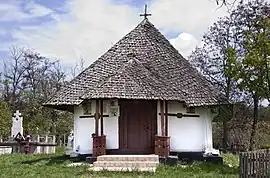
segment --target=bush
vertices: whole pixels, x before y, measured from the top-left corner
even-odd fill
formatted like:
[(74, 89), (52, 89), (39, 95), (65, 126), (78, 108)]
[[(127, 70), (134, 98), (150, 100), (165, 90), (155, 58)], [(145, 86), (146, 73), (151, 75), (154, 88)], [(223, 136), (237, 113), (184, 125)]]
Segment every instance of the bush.
[(12, 115), (10, 111), (7, 103), (3, 101), (0, 101), (0, 136), (2, 136), (4, 138), (11, 136), (10, 135), (12, 123)]

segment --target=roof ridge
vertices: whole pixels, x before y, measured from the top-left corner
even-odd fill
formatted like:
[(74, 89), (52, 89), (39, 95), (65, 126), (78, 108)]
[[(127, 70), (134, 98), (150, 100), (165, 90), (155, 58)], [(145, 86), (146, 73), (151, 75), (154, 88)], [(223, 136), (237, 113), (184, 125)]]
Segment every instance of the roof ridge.
[(141, 68), (142, 67), (146, 71), (151, 74), (151, 72), (143, 65), (141, 61), (140, 61), (135, 57), (132, 59), (131, 59), (124, 64), (126, 65), (124, 65), (120, 68), (118, 69), (120, 70), (115, 71), (115, 73), (109, 76), (104, 80), (98, 83), (92, 88), (88, 90), (81, 96), (80, 97), (80, 98), (85, 99), (87, 98), (85, 97), (89, 97), (89, 92), (91, 92), (91, 90), (95, 90), (95, 89), (104, 85), (110, 80), (107, 79), (110, 79), (117, 75), (121, 75), (124, 73), (119, 73), (124, 71), (125, 73), (123, 74), (127, 76), (131, 79), (139, 86), (144, 88), (145, 90), (145, 86), (143, 85), (142, 85), (135, 80), (132, 75), (130, 75), (129, 71), (126, 71), (126, 68), (129, 66), (134, 64), (134, 62), (137, 64), (139, 64)]
[[(121, 67), (112, 74), (108, 76), (102, 80), (98, 82), (95, 86), (92, 87), (95, 88), (96, 88), (96, 87), (104, 85), (108, 80), (108, 79), (113, 77), (119, 73), (119, 71), (121, 71), (129, 65), (129, 61), (127, 62)], [(89, 90), (86, 90), (85, 93), (86, 93), (90, 92), (88, 91), (93, 89), (90, 88)], [(83, 98), (84, 94), (81, 96), (79, 97), (82, 98)], [(129, 60), (131, 61), (134, 59)]]
[(104, 58), (103, 57), (106, 53), (112, 49), (112, 47), (118, 43), (120, 43), (122, 39), (123, 39), (127, 36), (129, 35), (139, 27), (147, 22), (151, 24), (153, 23), (149, 22), (150, 21), (146, 18), (147, 19), (144, 19), (132, 30), (123, 37), (113, 45), (104, 53), (100, 55), (96, 61), (92, 61), (94, 62), (92, 63), (86, 68), (75, 77), (69, 82), (68, 83), (67, 85), (70, 85), (68, 84), (73, 82), (71, 81), (73, 81), (77, 78), (81, 76), (84, 72), (88, 70), (90, 68), (95, 66), (93, 65), (97, 65), (95, 64), (101, 61), (99, 60)]
[[(117, 75), (124, 75), (128, 77), (140, 87), (144, 89), (144, 90), (153, 95), (158, 90), (160, 90), (160, 95), (159, 97), (165, 100), (167, 99), (161, 96), (164, 95), (164, 92), (171, 93), (179, 94), (179, 92), (173, 87), (169, 87), (163, 80), (159, 80), (162, 78), (159, 76), (155, 76), (141, 61), (136, 58), (133, 59), (129, 60), (127, 64), (117, 71), (112, 75), (109, 77), (110, 79)], [(146, 85), (148, 86), (148, 90), (145, 84), (146, 83), (138, 82), (145, 79), (141, 78), (134, 78), (134, 75), (131, 74), (132, 70), (126, 69), (128, 67), (133, 67), (130, 65), (133, 65), (136, 64), (140, 66), (140, 70), (141, 69), (149, 74), (148, 78), (149, 80), (149, 76), (153, 81), (157, 81), (155, 83), (159, 83), (162, 84), (158, 87), (160, 88), (153, 88), (153, 86), (154, 82), (149, 85)], [(88, 94), (92, 91), (91, 90), (95, 92), (95, 90), (103, 85), (106, 85), (107, 82), (109, 82), (109, 80), (107, 80), (100, 83), (98, 84), (94, 87), (90, 89), (82, 96), (80, 97), (83, 99), (89, 99), (91, 98), (91, 94)], [(124, 73), (120, 73), (120, 71), (124, 71)], [(162, 88), (167, 90), (164, 90), (166, 91), (161, 90)]]

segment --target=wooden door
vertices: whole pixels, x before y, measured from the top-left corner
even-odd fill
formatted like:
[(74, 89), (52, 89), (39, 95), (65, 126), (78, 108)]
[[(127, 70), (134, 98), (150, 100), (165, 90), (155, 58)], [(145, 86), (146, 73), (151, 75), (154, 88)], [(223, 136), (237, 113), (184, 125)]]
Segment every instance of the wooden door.
[(157, 102), (148, 100), (119, 100), (120, 108), (119, 131), (119, 151), (123, 153), (134, 154), (143, 154), (154, 153), (154, 137), (157, 132)]

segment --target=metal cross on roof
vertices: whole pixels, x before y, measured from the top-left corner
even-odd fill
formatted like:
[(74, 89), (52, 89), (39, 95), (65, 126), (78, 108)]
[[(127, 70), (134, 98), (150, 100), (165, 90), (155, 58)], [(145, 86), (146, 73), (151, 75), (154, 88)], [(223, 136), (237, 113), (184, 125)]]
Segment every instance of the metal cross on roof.
[(144, 16), (145, 19), (147, 19), (147, 16), (151, 16), (153, 14), (148, 14), (147, 11), (147, 5), (145, 5), (145, 10), (144, 14), (140, 14), (140, 16)]

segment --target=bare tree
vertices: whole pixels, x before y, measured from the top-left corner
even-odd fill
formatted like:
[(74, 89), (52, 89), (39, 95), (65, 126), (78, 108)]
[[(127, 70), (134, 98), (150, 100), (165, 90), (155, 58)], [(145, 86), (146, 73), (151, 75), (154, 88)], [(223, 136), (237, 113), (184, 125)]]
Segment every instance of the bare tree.
[(25, 81), (24, 74), (25, 70), (24, 66), (23, 53), (24, 49), (14, 46), (13, 45), (10, 49), (10, 53), (9, 60), (5, 62), (3, 62), (4, 69), (3, 74), (3, 86), (4, 90), (3, 94), (4, 96), (4, 100), (8, 102), (13, 110), (16, 106), (17, 99), (21, 94), (21, 93), (25, 87)]
[(81, 56), (80, 59), (79, 63), (76, 63), (75, 66), (70, 69), (72, 78), (74, 78), (80, 73), (84, 71), (85, 67), (85, 61)]
[(58, 91), (66, 82), (66, 74), (57, 60), (51, 60), (31, 50), (15, 47), (14, 46), (10, 48), (10, 57), (3, 63), (4, 67), (1, 73), (1, 82), (0, 84), (4, 102), (8, 104), (8, 109), (9, 107), (12, 113), (15, 109), (19, 109), (24, 114), (24, 126), (30, 130), (30, 132), (35, 132), (37, 127), (39, 127), (39, 131), (45, 133), (49, 131), (54, 134), (57, 134), (61, 129), (61, 132), (68, 132), (72, 123), (72, 118), (70, 114), (43, 107), (42, 104)]

